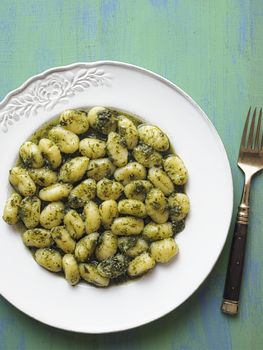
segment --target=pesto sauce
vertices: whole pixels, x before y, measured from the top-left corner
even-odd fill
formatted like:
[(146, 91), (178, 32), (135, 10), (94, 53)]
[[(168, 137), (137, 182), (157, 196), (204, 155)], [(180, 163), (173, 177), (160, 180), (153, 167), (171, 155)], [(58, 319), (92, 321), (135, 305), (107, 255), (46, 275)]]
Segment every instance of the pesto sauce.
[[(57, 116), (50, 121), (45, 123), (30, 136), (27, 141), (29, 141), (38, 144), (41, 138), (48, 138), (49, 131), (55, 126), (59, 124), (59, 116)], [(129, 114), (115, 109), (106, 107), (113, 112), (114, 116), (118, 119), (118, 116), (124, 116), (133, 122), (136, 127), (147, 122), (138, 116)], [(121, 275), (115, 278), (111, 278), (109, 286), (124, 283), (131, 282), (145, 276), (143, 275), (132, 277), (128, 276), (127, 271)], [(107, 139), (107, 135), (101, 133), (93, 128), (90, 127), (88, 131), (78, 136), (81, 140), (88, 137), (94, 137), (105, 142)], [(80, 156), (82, 155), (78, 151), (73, 154), (62, 154), (62, 162), (60, 167), (56, 171), (58, 172), (66, 161), (70, 158)], [(174, 233), (180, 232), (184, 227), (184, 220), (172, 223), (173, 225)], [(164, 158), (171, 154), (177, 154), (171, 144), (167, 151), (161, 153)], [(20, 222), (14, 227), (22, 234), (26, 229), (23, 223)], [(19, 155), (15, 166), (26, 167)], [(184, 186), (175, 186), (175, 192), (184, 192)], [(135, 241), (134, 237), (128, 237), (132, 239), (127, 246), (132, 247), (135, 245)], [(119, 247), (117, 254), (124, 253), (127, 247)], [(65, 254), (59, 247), (55, 247), (54, 244), (50, 247), (55, 249), (63, 255)], [(43, 210), (49, 203), (41, 201), (41, 210)], [(137, 188), (138, 193), (147, 192), (143, 186), (141, 188)], [(136, 161), (130, 151), (129, 153), (129, 161)], [(93, 200), (99, 205), (102, 201), (96, 196)], [(145, 226), (152, 220), (148, 217), (144, 218)], [(36, 248), (28, 247), (34, 257)], [(126, 198), (123, 192), (117, 200), (126, 199)], [(80, 106), (79, 110), (88, 112), (90, 108), (81, 108)], [(80, 215), (83, 208), (74, 208)], [(106, 230), (101, 226), (98, 232), (102, 233)], [(91, 263), (94, 262), (95, 257), (94, 255), (89, 259)], [(57, 275), (65, 277), (62, 272), (58, 272)], [(82, 180), (73, 184), (75, 188), (83, 179)], [(72, 208), (68, 207), (68, 203), (66, 203), (66, 210)], [(61, 238), (58, 232), (57, 234), (57, 239)], [(107, 179), (114, 179), (113, 175)], [(98, 264), (97, 259), (96, 262)]]

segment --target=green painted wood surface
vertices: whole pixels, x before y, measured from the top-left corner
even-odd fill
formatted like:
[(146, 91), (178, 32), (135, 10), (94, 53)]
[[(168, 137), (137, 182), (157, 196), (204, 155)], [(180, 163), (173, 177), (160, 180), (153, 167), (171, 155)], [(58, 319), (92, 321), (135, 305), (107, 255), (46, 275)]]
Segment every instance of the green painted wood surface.
[[(230, 161), (235, 182), (235, 209), (240, 196), (242, 176), (235, 164), (245, 114), (249, 105), (263, 105), (263, 47), (262, 43), (263, 27), (263, 0), (106, 0), (102, 1), (22, 0), (0, 0), (0, 98), (33, 75), (53, 66), (63, 65), (79, 61), (91, 61), (105, 59), (125, 61), (145, 67), (162, 75), (178, 85), (193, 97), (206, 112), (216, 127), (225, 145)], [(255, 181), (252, 192), (252, 211), (240, 314), (236, 319), (221, 314), (219, 310), (224, 283), (226, 266), (229, 249), (230, 237), (219, 260), (210, 276), (193, 296), (174, 312), (148, 325), (130, 331), (108, 335), (82, 335), (61, 331), (39, 323), (21, 313), (1, 297), (0, 302), (0, 350), (19, 349), (144, 349), (158, 350), (175, 349), (185, 350), (200, 349), (247, 349), (257, 350), (263, 348), (263, 256), (262, 252), (263, 242), (262, 216), (263, 180), (262, 174)]]

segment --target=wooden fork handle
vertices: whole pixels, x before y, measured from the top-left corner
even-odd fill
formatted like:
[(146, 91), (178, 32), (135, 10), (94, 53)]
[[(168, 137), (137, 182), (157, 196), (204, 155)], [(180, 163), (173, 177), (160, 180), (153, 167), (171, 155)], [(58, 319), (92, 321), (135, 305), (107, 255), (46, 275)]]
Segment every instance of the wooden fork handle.
[(248, 207), (245, 219), (243, 215), (244, 208), (240, 207), (239, 210), (235, 226), (233, 238), (231, 248), (226, 279), (225, 284), (222, 307), (221, 308), (223, 312), (232, 315), (236, 315), (238, 312), (239, 298), (241, 286), (243, 269), (245, 256), (246, 239), (247, 235), (248, 223)]

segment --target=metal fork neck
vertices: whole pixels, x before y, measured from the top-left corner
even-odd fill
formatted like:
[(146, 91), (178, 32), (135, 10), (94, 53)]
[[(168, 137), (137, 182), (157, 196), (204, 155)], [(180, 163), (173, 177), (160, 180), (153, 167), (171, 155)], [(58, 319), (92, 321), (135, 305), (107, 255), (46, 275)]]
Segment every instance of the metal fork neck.
[(248, 224), (249, 208), (249, 201), (250, 189), (252, 177), (251, 175), (245, 175), (245, 181), (242, 196), (237, 216), (237, 222), (240, 223), (244, 224)]

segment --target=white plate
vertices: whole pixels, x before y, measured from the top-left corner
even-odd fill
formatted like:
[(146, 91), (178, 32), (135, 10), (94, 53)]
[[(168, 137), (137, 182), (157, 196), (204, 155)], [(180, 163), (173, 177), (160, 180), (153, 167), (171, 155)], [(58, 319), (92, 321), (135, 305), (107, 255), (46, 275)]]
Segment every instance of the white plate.
[(170, 265), (157, 266), (153, 272), (138, 280), (106, 289), (98, 289), (86, 284), (81, 284), (74, 288), (70, 287), (63, 278), (44, 270), (35, 263), (29, 251), (24, 246), (18, 233), (0, 219), (0, 274), (1, 278), (0, 291), (3, 297), (19, 309), (34, 318), (47, 324), (63, 329), (87, 333), (100, 333), (124, 330), (148, 323), (170, 312), (186, 300), (200, 285), (209, 274), (220, 254), (226, 239), (231, 219), (233, 202), (233, 191), (230, 167), (224, 147), (214, 127), (199, 106), (179, 88), (165, 79), (147, 70), (127, 64), (115, 62), (104, 61), (92, 63), (80, 63), (52, 69), (30, 79), (21, 87), (8, 95), (0, 105), (0, 144), (1, 148), (0, 199), (0, 212), (2, 213), (10, 187), (8, 183), (8, 170), (13, 166), (19, 147), (36, 128), (67, 108), (100, 105), (109, 106), (141, 116), (150, 123), (156, 124), (166, 132), (175, 148), (184, 161), (189, 171), (190, 177), (186, 190), (191, 202), (191, 212), (187, 220), (185, 230), (176, 237), (181, 251), (179, 255)]

